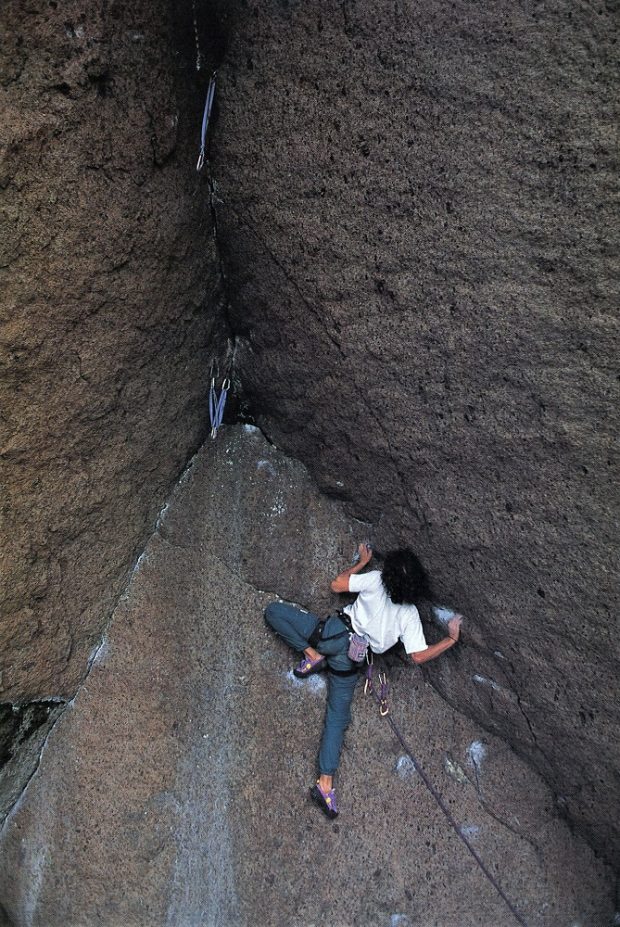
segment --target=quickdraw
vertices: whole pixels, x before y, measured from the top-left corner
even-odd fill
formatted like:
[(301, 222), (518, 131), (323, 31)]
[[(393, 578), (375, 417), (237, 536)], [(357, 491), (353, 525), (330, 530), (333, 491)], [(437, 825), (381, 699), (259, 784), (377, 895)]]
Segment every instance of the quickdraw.
[(378, 691), (375, 691), (375, 685), (373, 681), (374, 664), (372, 651), (369, 650), (369, 655), (367, 655), (367, 666), (364, 690), (364, 695), (375, 695), (379, 703), (379, 710), (381, 717), (387, 716), (389, 712), (388, 698), (389, 688), (387, 676), (385, 671), (378, 670)]
[(222, 424), (227, 396), (231, 383), (230, 377), (226, 376), (223, 380), (219, 394), (216, 388), (216, 376), (212, 365), (212, 369), (211, 382), (209, 392), (209, 411), (211, 427), (211, 438), (214, 439), (217, 435), (218, 430)]
[(205, 162), (206, 144), (209, 122), (214, 99), (216, 86), (217, 73), (215, 70), (210, 79), (207, 92), (203, 114), (201, 129), (201, 146), (196, 168), (200, 172)]

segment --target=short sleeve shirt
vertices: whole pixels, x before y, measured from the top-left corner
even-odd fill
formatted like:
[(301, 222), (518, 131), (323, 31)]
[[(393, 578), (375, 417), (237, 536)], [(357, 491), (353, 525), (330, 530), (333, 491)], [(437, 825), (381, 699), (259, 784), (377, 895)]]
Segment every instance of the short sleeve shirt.
[(408, 654), (420, 652), (427, 648), (419, 613), (415, 605), (396, 605), (390, 599), (383, 584), (380, 571), (349, 575), (349, 591), (359, 593), (353, 604), (345, 607), (344, 611), (350, 616), (353, 627), (357, 633), (364, 634), (369, 640), (372, 651), (379, 654), (384, 652), (401, 640)]

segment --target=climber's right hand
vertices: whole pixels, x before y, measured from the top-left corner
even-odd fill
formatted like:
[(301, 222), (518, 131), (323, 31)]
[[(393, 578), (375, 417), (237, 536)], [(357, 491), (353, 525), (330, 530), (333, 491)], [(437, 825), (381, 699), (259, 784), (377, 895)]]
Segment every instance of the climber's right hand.
[(460, 636), (460, 630), (463, 619), (461, 615), (455, 615), (448, 623), (448, 629), (449, 635), (454, 641), (458, 641)]

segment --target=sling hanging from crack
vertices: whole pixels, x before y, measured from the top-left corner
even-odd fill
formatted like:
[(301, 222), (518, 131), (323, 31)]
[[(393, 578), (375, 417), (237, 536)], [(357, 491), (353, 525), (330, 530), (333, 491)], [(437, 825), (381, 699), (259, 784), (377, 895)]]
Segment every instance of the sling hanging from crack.
[(227, 396), (231, 384), (230, 375), (223, 378), (219, 394), (217, 390), (216, 381), (217, 371), (212, 364), (210, 389), (209, 390), (209, 411), (211, 427), (210, 435), (212, 439), (216, 438), (218, 430), (222, 424)]
[(204, 108), (201, 129), (201, 146), (196, 168), (197, 171), (201, 171), (205, 163), (206, 143), (209, 123), (215, 94), (217, 75), (217, 71), (214, 71), (211, 76), (208, 87)]

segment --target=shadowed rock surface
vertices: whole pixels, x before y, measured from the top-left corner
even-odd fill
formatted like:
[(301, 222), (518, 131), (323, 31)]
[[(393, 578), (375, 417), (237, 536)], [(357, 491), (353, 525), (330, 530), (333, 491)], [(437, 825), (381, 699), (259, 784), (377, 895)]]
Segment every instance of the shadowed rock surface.
[(201, 111), (194, 68), (191, 12), (175, 17), (169, 3), (6, 1), (0, 9), (1, 48), (0, 273), (0, 477), (1, 481), (0, 700), (9, 722), (0, 726), (0, 754), (9, 761), (0, 784), (0, 814), (22, 787), (46, 724), (14, 727), (15, 716), (36, 712), (48, 700), (72, 697), (137, 555), (152, 531), (156, 514), (187, 459), (204, 438), (209, 359), (226, 348), (218, 265), (204, 188), (196, 179), (194, 133)]
[(323, 490), (344, 500), (352, 513), (374, 522), (378, 547), (405, 541), (422, 553), (441, 598), (469, 616), (470, 645), (458, 670), (443, 660), (431, 669), (433, 682), (444, 696), (506, 739), (545, 776), (569, 817), (609, 860), (620, 859), (618, 745), (620, 657), (616, 630), (618, 513), (617, 466), (618, 357), (616, 176), (617, 21), (612, 3), (422, 3), (355, 0), (306, 4), (235, 2), (235, 23), (220, 80), (220, 121), (214, 160), (219, 233), (226, 263), (242, 379), (265, 429), (282, 448), (305, 461)]
[[(328, 579), (350, 559), (358, 532), (339, 506), (320, 495), (302, 466), (273, 449), (256, 429), (235, 427), (203, 447), (180, 483), (140, 561), (85, 682), (48, 739), (39, 770), (5, 824), (0, 841), (0, 895), (11, 927), (213, 927), (414, 927), (512, 927), (514, 921), (446, 823), (371, 700), (358, 688), (339, 781), (342, 809), (338, 822), (328, 822), (308, 799), (326, 692), (322, 675), (300, 682), (290, 675), (295, 656), (265, 628), (262, 612), (274, 589), (324, 611), (329, 605)], [(413, 666), (395, 656), (391, 659), (392, 713), (457, 819), (531, 927), (604, 927), (613, 912), (611, 873), (557, 816), (550, 791), (508, 746), (447, 706)], [(459, 649), (446, 656), (460, 671)]]

